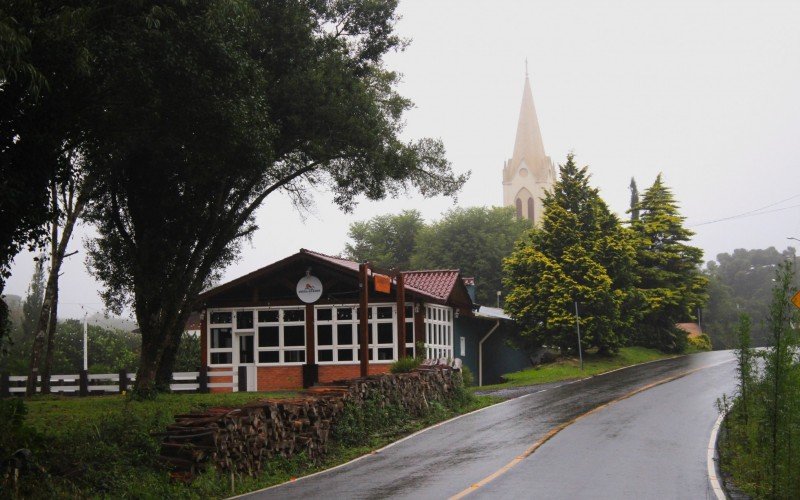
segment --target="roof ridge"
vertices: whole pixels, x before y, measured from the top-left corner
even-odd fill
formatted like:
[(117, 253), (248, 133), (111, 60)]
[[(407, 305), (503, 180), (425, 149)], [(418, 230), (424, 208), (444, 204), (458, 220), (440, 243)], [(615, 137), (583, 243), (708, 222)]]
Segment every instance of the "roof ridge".
[(306, 253), (312, 254), (324, 257), (350, 262), (358, 264), (358, 262), (339, 256), (331, 255), (305, 248), (301, 248), (300, 251)]
[(422, 273), (447, 272), (452, 273), (452, 272), (461, 273), (460, 269), (431, 269), (427, 270), (413, 270), (401, 271), (403, 274)]

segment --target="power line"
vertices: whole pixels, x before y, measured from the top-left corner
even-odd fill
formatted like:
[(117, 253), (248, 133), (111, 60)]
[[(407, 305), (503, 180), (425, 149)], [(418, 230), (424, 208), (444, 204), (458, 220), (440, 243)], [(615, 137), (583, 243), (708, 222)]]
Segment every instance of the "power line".
[(783, 207), (772, 210), (764, 211), (763, 210), (780, 204), (793, 199), (800, 197), (800, 194), (799, 194), (771, 204), (746, 212), (723, 218), (713, 220), (691, 225), (688, 227), (694, 227), (712, 224), (720, 222), (761, 215), (768, 214), (800, 207), (800, 204)]

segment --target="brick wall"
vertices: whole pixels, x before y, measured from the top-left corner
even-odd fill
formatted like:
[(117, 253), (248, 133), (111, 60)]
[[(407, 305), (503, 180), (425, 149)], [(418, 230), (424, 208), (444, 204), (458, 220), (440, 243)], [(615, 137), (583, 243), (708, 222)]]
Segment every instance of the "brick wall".
[[(319, 383), (331, 382), (337, 380), (356, 378), (360, 377), (360, 365), (319, 365)], [(375, 374), (388, 373), (391, 365), (389, 364), (370, 364), (368, 367), (368, 374), (372, 375)]]
[[(209, 368), (209, 383), (232, 383), (233, 377), (231, 376), (213, 376), (213, 372), (230, 372), (236, 369), (234, 368)], [(208, 390), (213, 393), (228, 392), (233, 392), (233, 389), (230, 387), (212, 387)]]
[(303, 385), (302, 374), (302, 366), (276, 366), (272, 367), (257, 367), (257, 386), (259, 391), (294, 390), (302, 389)]

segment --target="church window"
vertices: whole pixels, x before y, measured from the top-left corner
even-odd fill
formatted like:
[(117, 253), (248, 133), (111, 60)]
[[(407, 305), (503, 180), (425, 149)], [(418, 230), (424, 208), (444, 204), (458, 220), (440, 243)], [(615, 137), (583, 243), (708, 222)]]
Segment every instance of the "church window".
[(528, 198), (527, 203), (527, 211), (528, 219), (533, 220), (534, 220), (534, 203), (533, 198)]
[(522, 218), (523, 217), (522, 212), (522, 202), (520, 198), (516, 198), (516, 213), (518, 218)]

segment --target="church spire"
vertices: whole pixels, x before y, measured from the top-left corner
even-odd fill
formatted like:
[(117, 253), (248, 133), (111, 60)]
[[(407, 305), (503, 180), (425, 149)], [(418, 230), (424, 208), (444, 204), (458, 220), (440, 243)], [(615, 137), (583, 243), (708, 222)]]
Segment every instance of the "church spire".
[(545, 156), (543, 142), (532, 95), (527, 69), (527, 59), (526, 62), (526, 74), (522, 100), (517, 129), (513, 155), (513, 160), (515, 163), (524, 159), (528, 165), (538, 165)]

